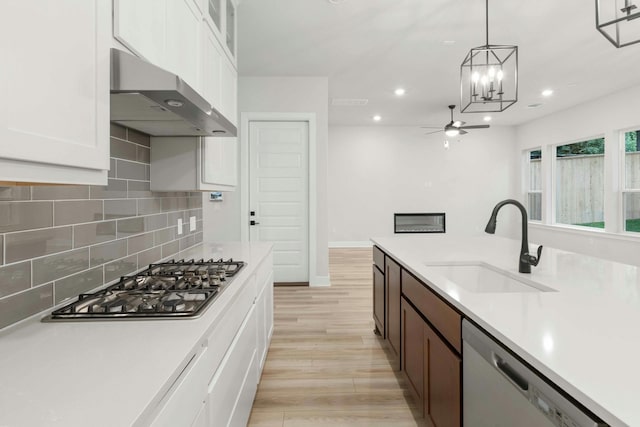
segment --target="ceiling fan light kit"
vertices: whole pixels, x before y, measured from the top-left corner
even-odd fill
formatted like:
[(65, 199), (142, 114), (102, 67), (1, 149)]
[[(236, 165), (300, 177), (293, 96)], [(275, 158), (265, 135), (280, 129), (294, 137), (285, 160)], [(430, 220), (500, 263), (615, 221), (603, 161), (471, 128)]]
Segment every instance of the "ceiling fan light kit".
[(518, 47), (514, 45), (490, 45), (488, 34), (488, 0), (485, 1), (486, 44), (478, 47), (472, 48), (466, 56), (460, 67), (461, 113), (477, 113), (500, 112), (517, 102), (518, 92)]
[[(462, 121), (456, 120), (454, 122), (453, 113), (456, 106), (454, 105), (449, 105), (448, 107), (450, 111), (451, 121), (444, 126), (444, 132), (447, 137), (455, 137), (461, 135), (467, 134), (466, 129), (477, 129), (488, 128), (491, 126), (487, 124), (479, 125), (465, 125), (466, 123)], [(429, 132), (425, 135), (441, 132), (442, 130), (437, 131)], [(433, 128), (430, 126), (426, 126), (425, 128)]]
[(640, 42), (640, 21), (635, 21), (640, 15), (640, 1), (624, 0), (595, 0), (596, 14), (596, 29), (608, 40), (615, 46), (619, 48)]

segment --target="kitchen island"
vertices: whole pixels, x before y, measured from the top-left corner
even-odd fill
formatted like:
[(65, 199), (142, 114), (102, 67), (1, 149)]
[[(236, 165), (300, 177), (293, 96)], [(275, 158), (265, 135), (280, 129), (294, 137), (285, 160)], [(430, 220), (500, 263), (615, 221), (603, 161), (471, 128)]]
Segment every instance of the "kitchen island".
[(205, 243), (179, 253), (179, 258), (231, 258), (247, 263), (198, 318), (169, 320), (84, 321), (44, 323), (36, 316), (4, 331), (0, 336), (0, 426), (102, 426), (191, 425), (226, 424), (231, 419), (240, 423), (247, 421), (272, 331), (272, 253), (270, 244), (215, 244)]
[[(565, 392), (606, 422), (615, 427), (640, 425), (640, 410), (637, 403), (640, 398), (640, 370), (637, 359), (640, 349), (640, 268), (547, 247), (543, 251), (540, 263), (530, 274), (517, 273), (520, 241), (485, 235), (466, 237), (431, 235), (381, 238), (372, 238), (373, 243), (411, 275), (423, 282), (449, 306), (463, 317), (477, 324)], [(483, 292), (460, 286), (443, 275), (437, 264), (485, 263), (508, 273), (534, 282), (548, 291), (518, 292)]]

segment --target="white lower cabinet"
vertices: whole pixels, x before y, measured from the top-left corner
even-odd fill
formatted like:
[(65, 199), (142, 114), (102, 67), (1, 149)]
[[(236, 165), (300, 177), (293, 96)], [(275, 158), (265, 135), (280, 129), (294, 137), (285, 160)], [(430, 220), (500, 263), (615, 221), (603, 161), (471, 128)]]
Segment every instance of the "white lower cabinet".
[(244, 426), (248, 420), (257, 384), (256, 372), (249, 369), (255, 365), (256, 349), (256, 310), (253, 306), (250, 312), (242, 326), (236, 340), (232, 345), (211, 382), (208, 390), (209, 418), (212, 424), (218, 426)]
[(163, 401), (162, 408), (157, 416), (151, 425), (154, 427), (172, 427), (184, 425), (189, 427), (195, 419), (203, 403), (202, 397), (206, 392), (207, 387), (208, 369), (207, 363), (205, 363), (207, 352), (207, 347), (203, 347), (200, 351), (194, 355), (176, 381), (172, 386)]
[(242, 283), (233, 283), (229, 285), (242, 287), (225, 306), (196, 350), (166, 394), (161, 399), (151, 426), (192, 427), (243, 427), (247, 425), (273, 329), (273, 256), (269, 254), (261, 263), (255, 273)]
[(205, 399), (201, 404), (199, 412), (196, 418), (191, 427), (209, 427), (211, 423), (210, 422), (208, 416), (208, 403)]
[(261, 289), (259, 284), (259, 294), (256, 300), (257, 320), (258, 324), (257, 339), (257, 354), (259, 370), (261, 372), (265, 363), (270, 342), (273, 331), (273, 276), (271, 273), (263, 283)]

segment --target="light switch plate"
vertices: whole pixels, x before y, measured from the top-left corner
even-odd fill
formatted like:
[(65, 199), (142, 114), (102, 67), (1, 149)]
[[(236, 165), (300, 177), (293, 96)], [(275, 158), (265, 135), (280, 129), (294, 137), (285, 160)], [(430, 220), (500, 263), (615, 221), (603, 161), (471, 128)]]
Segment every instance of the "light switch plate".
[(178, 218), (177, 221), (177, 227), (178, 227), (177, 231), (178, 235), (182, 235), (183, 233), (183, 222), (181, 218)]
[(191, 231), (195, 231), (196, 229), (196, 218), (195, 216), (191, 216), (189, 220), (189, 230)]

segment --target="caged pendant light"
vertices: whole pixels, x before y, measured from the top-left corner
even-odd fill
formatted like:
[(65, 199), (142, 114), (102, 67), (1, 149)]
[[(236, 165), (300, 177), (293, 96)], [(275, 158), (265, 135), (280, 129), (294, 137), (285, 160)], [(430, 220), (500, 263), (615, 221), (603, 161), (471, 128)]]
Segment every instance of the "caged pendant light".
[(640, 20), (634, 21), (635, 19), (640, 18), (640, 1), (636, 1), (626, 0), (596, 0), (596, 27), (599, 32), (617, 48), (623, 47), (640, 42)]
[(517, 102), (518, 90), (518, 47), (511, 45), (490, 45), (488, 32), (488, 0), (485, 3), (486, 44), (470, 50), (460, 67), (461, 103), (461, 113), (470, 113), (500, 112)]

